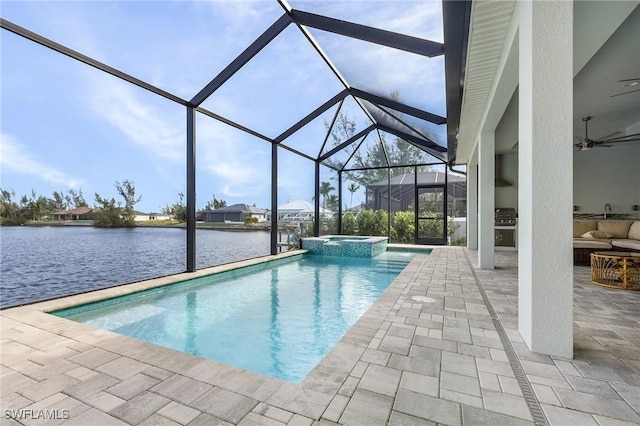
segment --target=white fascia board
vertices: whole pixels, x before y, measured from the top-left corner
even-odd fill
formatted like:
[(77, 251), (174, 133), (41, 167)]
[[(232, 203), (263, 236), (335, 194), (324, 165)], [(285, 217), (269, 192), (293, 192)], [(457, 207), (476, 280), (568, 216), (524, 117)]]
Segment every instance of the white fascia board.
[(496, 76), (488, 98), (485, 110), (477, 130), (476, 139), (478, 139), (483, 132), (494, 132), (503, 115), (512, 96), (518, 84), (518, 56), (519, 52), (518, 41), (518, 35), (519, 17), (523, 9), (520, 4), (516, 4), (507, 33), (505, 37), (498, 67), (496, 71)]
[[(511, 80), (515, 79), (517, 86), (517, 50), (514, 52), (516, 60), (515, 67), (512, 62), (508, 62), (512, 48), (517, 32), (517, 19), (515, 19), (515, 12), (517, 8), (517, 2), (513, 2), (514, 8), (505, 36), (500, 55), (497, 68), (495, 72), (490, 91), (484, 106), (481, 118), (478, 122), (474, 129), (467, 133), (467, 139), (472, 135), (472, 140), (468, 139), (459, 144), (456, 159), (456, 164), (463, 164), (468, 163), (478, 139), (483, 131), (494, 131), (516, 87), (506, 90), (511, 92), (506, 95), (505, 90), (497, 91), (507, 82), (501, 78), (506, 68), (508, 70), (507, 64), (511, 64), (510, 77)], [(487, 118), (488, 113), (494, 102), (495, 95), (506, 98), (500, 103), (504, 103), (497, 110), (501, 110), (497, 120), (491, 129), (484, 125)], [(463, 94), (461, 121), (466, 120), (475, 120), (473, 111), (471, 119), (465, 113), (465, 105), (468, 92), (465, 90)], [(475, 8), (476, 3), (475, 1), (472, 10), (472, 18), (468, 45), (473, 46), (471, 38), (473, 35), (474, 13), (486, 13), (486, 10), (480, 12)], [(467, 50), (467, 64), (470, 64), (469, 57), (471, 49)], [(467, 87), (467, 78), (469, 74), (468, 71), (465, 75), (465, 87)]]

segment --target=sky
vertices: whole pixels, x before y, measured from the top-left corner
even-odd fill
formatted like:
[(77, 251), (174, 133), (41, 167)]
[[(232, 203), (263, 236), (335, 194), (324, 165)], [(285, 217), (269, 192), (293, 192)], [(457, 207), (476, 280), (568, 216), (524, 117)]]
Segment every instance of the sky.
[[(1, 29), (0, 34), (0, 188), (15, 191), (17, 199), (32, 192), (50, 197), (54, 191), (81, 190), (91, 206), (95, 195), (118, 198), (114, 182), (132, 181), (141, 200), (135, 209), (156, 213), (186, 192), (186, 108)], [(143, 80), (184, 99), (191, 98), (285, 12), (276, 0), (250, 1), (0, 1), (1, 17)], [(203, 103), (203, 107), (273, 139), (342, 89), (342, 85), (295, 25), (291, 25)], [(445, 116), (443, 58), (431, 59), (312, 29), (311, 34), (351, 86), (385, 96), (398, 90), (401, 102)], [(271, 144), (204, 115), (198, 114), (196, 128), (197, 209), (216, 197), (230, 204), (243, 203), (270, 208)], [(293, 8), (442, 42), (441, 1), (289, 1)], [(279, 150), (278, 204), (299, 200), (313, 200), (314, 163), (288, 151)], [(335, 109), (330, 110), (284, 142), (295, 149), (316, 157)], [(345, 102), (343, 110), (361, 129), (368, 125), (366, 117), (354, 102)], [(334, 173), (322, 167), (321, 178), (337, 186)], [(353, 205), (365, 200), (363, 187), (353, 196)]]

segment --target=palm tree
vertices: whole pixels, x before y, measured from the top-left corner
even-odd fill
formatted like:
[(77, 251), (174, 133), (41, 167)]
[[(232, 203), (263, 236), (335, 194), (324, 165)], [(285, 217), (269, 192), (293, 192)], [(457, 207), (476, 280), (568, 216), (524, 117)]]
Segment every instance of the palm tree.
[(339, 200), (338, 202), (338, 197), (334, 194), (327, 196), (326, 206), (327, 205), (328, 210), (334, 211), (334, 212), (338, 210)]
[(323, 210), (326, 206), (326, 199), (329, 193), (336, 189), (332, 186), (331, 186), (330, 182), (322, 182), (320, 186), (319, 191), (322, 196), (323, 206), (322, 204)]
[(352, 182), (347, 188), (350, 193), (351, 193), (350, 202), (350, 208), (352, 208), (352, 203), (353, 195), (360, 187), (359, 185), (354, 182)]

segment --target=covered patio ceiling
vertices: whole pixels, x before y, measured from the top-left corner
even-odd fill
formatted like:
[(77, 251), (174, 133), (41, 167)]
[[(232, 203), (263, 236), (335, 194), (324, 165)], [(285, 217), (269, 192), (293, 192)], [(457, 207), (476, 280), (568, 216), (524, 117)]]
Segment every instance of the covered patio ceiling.
[[(278, 0), (282, 14), (241, 53), (189, 99), (177, 95), (4, 19), (0, 22), (2, 28), (26, 38), (254, 136), (338, 171), (349, 170), (356, 166), (353, 160), (359, 150), (371, 149), (375, 144), (382, 155), (375, 164), (359, 164), (359, 167), (388, 167), (452, 162), (455, 140), (450, 119), (448, 133), (445, 109), (458, 120), (461, 95), (460, 79), (466, 41), (465, 29), (468, 22), (470, 2), (443, 2), (444, 42), (430, 40), (408, 27), (408, 34), (301, 10), (294, 6), (314, 8), (318, 3)], [(410, 153), (411, 164), (397, 164), (388, 154), (390, 139), (402, 150)], [(256, 99), (234, 97), (239, 87), (255, 87)], [(306, 130), (311, 123), (324, 125), (323, 137), (310, 137)], [(272, 70), (266, 77), (254, 78), (251, 71), (257, 68)], [(379, 26), (392, 28), (393, 15)], [(305, 73), (306, 79), (289, 77)], [(425, 2), (424, 7), (434, 7), (434, 2)], [(268, 50), (270, 62), (264, 62)], [(244, 114), (249, 109), (256, 114)]]
[[(590, 116), (594, 118), (589, 125), (589, 136), (596, 139), (609, 135), (626, 135), (635, 134), (640, 123), (638, 119), (638, 93), (633, 86), (624, 84), (637, 80), (640, 67), (640, 56), (637, 49), (638, 29), (638, 1), (574, 1), (573, 18), (573, 38), (574, 110), (573, 119), (574, 137), (585, 137), (584, 117)], [(502, 117), (513, 111), (513, 106), (509, 106), (510, 99), (515, 98), (517, 112), (518, 80), (518, 49), (512, 18), (518, 1), (479, 1), (474, 3), (468, 28), (471, 34), (464, 86), (464, 96), (459, 109), (461, 116), (458, 129), (452, 128), (451, 119), (449, 131), (458, 132), (455, 164), (466, 164), (471, 157), (479, 135), (483, 130), (479, 127), (484, 119), (489, 124), (488, 128), (495, 127)], [(517, 151), (517, 134), (515, 139), (496, 140), (496, 150), (502, 153)], [(578, 139), (570, 139), (563, 143), (575, 144)], [(505, 44), (514, 43), (509, 49), (503, 50)]]

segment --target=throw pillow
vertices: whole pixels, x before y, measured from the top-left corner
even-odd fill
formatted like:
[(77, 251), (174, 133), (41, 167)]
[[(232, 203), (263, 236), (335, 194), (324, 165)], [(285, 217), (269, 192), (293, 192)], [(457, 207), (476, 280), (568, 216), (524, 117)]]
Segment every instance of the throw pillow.
[(600, 231), (596, 230), (592, 230), (585, 233), (581, 236), (582, 238), (601, 239), (609, 239), (613, 237), (613, 234)]

